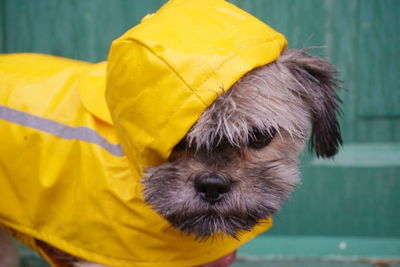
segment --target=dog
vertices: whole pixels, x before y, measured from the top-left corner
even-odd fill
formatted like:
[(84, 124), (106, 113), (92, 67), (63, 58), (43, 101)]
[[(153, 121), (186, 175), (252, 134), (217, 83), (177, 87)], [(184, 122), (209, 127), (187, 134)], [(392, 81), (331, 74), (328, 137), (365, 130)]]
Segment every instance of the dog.
[[(298, 157), (302, 151), (308, 138), (318, 157), (330, 157), (335, 155), (341, 142), (340, 130), (337, 118), (340, 100), (337, 94), (338, 82), (335, 69), (327, 60), (310, 54), (303, 50), (286, 50), (277, 61), (250, 71), (234, 84), (230, 90), (223, 93), (204, 113), (183, 139), (174, 148), (167, 163), (148, 168), (143, 179), (145, 200), (175, 227), (186, 234), (194, 234), (201, 239), (208, 238), (217, 233), (221, 232), (234, 237), (241, 231), (249, 231), (259, 220), (275, 214), (299, 182)], [(61, 262), (75, 262), (77, 266), (86, 266), (87, 264), (48, 245), (41, 244)]]
[[(8, 222), (15, 217), (25, 215), (0, 213), (5, 230), (37, 250), (55, 265), (80, 267), (101, 266), (93, 262), (114, 266), (133, 266), (123, 259), (141, 248), (147, 238), (153, 238), (151, 247), (174, 246), (173, 242), (182, 242), (174, 251), (182, 250), (182, 254), (173, 254), (175, 259), (188, 253), (186, 247), (193, 246), (204, 254), (211, 254), (223, 245), (227, 249), (209, 258), (168, 264), (175, 266), (203, 265), (208, 267), (227, 266), (234, 260), (234, 252), (241, 244), (268, 228), (264, 221), (276, 213), (300, 181), (298, 157), (308, 141), (318, 157), (329, 158), (336, 154), (342, 142), (338, 120), (340, 99), (337, 93), (340, 83), (336, 76), (337, 71), (326, 59), (310, 54), (308, 50), (287, 50), (284, 37), (230, 4), (220, 1), (210, 1), (207, 6), (201, 1), (176, 0), (168, 3), (153, 16), (149, 16), (133, 33), (138, 40), (141, 34), (158, 30), (163, 34), (169, 23), (175, 25), (173, 47), (182, 45), (185, 51), (190, 50), (184, 42), (193, 31), (199, 40), (195, 47), (204, 53), (206, 47), (199, 44), (210, 42), (180, 20), (202, 21), (206, 25), (219, 19), (218, 26), (225, 24), (225, 29), (211, 27), (199, 30), (209, 31), (216, 36), (217, 51), (212, 47), (211, 52), (220, 62), (211, 61), (197, 62), (206, 58), (195, 53), (195, 67), (201, 76), (220, 75), (222, 80), (214, 79), (219, 88), (206, 88), (207, 97), (200, 98), (195, 109), (191, 104), (180, 118), (189, 121), (169, 127), (167, 134), (156, 128), (156, 135), (163, 135), (166, 149), (147, 137), (150, 128), (146, 119), (140, 120), (144, 127), (136, 127), (134, 137), (141, 135), (145, 137), (137, 143), (126, 137), (126, 129), (132, 129), (131, 124), (125, 122), (137, 111), (125, 110), (126, 97), (115, 96), (109, 88), (115, 85), (125, 90), (122, 77), (126, 72), (130, 83), (143, 79), (141, 86), (151, 86), (150, 100), (159, 101), (154, 91), (166, 86), (159, 86), (165, 73), (176, 75), (172, 84), (179, 83), (177, 94), (198, 76), (184, 76), (191, 61), (186, 60), (176, 63), (176, 57), (185, 57), (174, 50), (162, 58), (165, 48), (154, 41), (144, 45), (142, 40), (133, 43), (144, 50), (136, 50), (134, 55), (142, 59), (133, 58), (124, 50), (120, 53), (116, 49), (124, 48), (133, 35), (129, 32), (113, 44), (108, 63), (107, 97), (115, 98), (107, 103), (115, 126), (104, 123), (110, 120), (101, 112), (97, 113), (97, 100), (94, 116), (83, 110), (84, 122), (91, 126), (74, 128), (5, 107), (0, 107), (0, 118), (50, 134), (53, 142), (53, 136), (61, 137), (63, 143), (67, 139), (78, 140), (78, 146), (73, 150), (68, 147), (68, 151), (84, 151), (85, 158), (73, 154), (83, 162), (73, 167), (55, 164), (55, 169), (81, 174), (85, 187), (81, 187), (79, 179), (45, 180), (39, 189), (58, 189), (45, 194), (51, 199), (43, 198), (45, 204), (60, 203), (67, 211), (65, 217), (69, 223), (52, 223), (53, 216), (48, 216), (49, 222), (27, 216), (42, 232), (26, 228)], [(67, 216), (80, 210), (61, 202), (65, 190), (82, 201), (75, 204), (88, 209), (96, 215)], [(133, 80), (129, 67), (140, 68), (145, 60), (152, 60), (155, 68), (163, 68), (155, 76), (141, 78), (147, 73), (137, 74)], [(16, 264), (16, 253), (11, 246), (9, 237), (2, 233), (0, 237), (0, 246), (10, 251), (9, 256), (0, 254), (0, 261)], [(90, 163), (90, 157), (106, 165), (104, 180), (102, 171), (86, 176), (85, 164)], [(131, 252), (126, 243), (135, 239), (128, 236), (137, 229), (144, 231), (140, 241)], [(116, 128), (127, 156), (126, 160), (119, 147), (108, 143), (106, 139), (115, 139), (112, 126)], [(117, 249), (110, 245), (92, 244), (93, 233), (103, 238), (111, 238), (104, 243), (117, 244)], [(82, 63), (73, 63), (81, 71), (74, 73), (74, 79), (82, 81), (87, 67)], [(241, 52), (247, 45), (255, 56), (267, 48), (270, 53), (255, 58)], [(166, 57), (173, 55), (171, 63), (163, 65), (152, 59), (153, 53), (166, 62)], [(244, 62), (244, 69), (228, 64), (237, 49), (240, 60), (233, 61), (240, 66)], [(100, 77), (104, 76), (105, 64), (100, 63), (92, 73)], [(67, 91), (73, 101), (68, 103), (82, 110), (79, 98)], [(32, 138), (26, 134), (16, 139), (20, 148)], [(97, 254), (125, 253), (118, 261)], [(205, 64), (210, 62), (219, 68), (204, 75)], [(110, 234), (108, 228), (109, 218), (116, 222), (115, 234)], [(231, 26), (239, 23), (237, 32), (244, 36), (225, 37), (235, 31)], [(191, 17), (178, 12), (182, 8), (195, 11)], [(119, 180), (109, 180), (108, 174), (115, 169)], [(253, 37), (261, 38), (263, 46), (253, 46)], [(139, 177), (140, 185), (131, 188), (132, 177)], [(180, 105), (173, 103), (171, 116), (175, 116)], [(102, 140), (92, 128), (110, 136)], [(154, 233), (158, 233), (161, 238), (169, 238), (160, 243)], [(145, 111), (154, 112), (153, 108), (143, 104)], [(231, 74), (240, 78), (230, 84)], [(3, 171), (8, 175), (13, 169), (6, 166)], [(102, 166), (93, 164), (91, 168), (96, 171)], [(147, 143), (144, 150), (139, 147), (142, 141)], [(142, 32), (141, 27), (156, 27)], [(87, 227), (86, 231), (78, 231), (81, 225)], [(228, 47), (219, 47), (220, 43), (229, 43)], [(208, 80), (203, 79), (199, 84), (203, 86)], [(218, 73), (220, 66), (228, 68)], [(135, 166), (135, 159), (143, 160)], [(15, 196), (7, 195), (12, 202)], [(115, 68), (119, 75), (112, 75)], [(243, 21), (251, 21), (242, 27)], [(169, 152), (169, 143), (174, 144)], [(141, 90), (134, 98), (143, 94)], [(72, 238), (71, 245), (66, 238)], [(159, 124), (164, 127), (166, 120)], [(176, 30), (178, 24), (182, 31)], [(171, 68), (172, 63), (178, 67)]]
[(195, 125), (174, 149), (167, 163), (147, 169), (143, 180), (145, 200), (149, 203), (175, 227), (188, 234), (194, 234), (199, 238), (207, 238), (218, 232), (222, 232), (233, 237), (242, 230), (250, 230), (261, 219), (275, 214), (299, 182), (298, 157), (311, 133), (310, 145), (315, 148), (317, 156), (330, 157), (336, 153), (341, 142), (339, 125), (336, 117), (339, 99), (336, 93), (339, 84), (335, 76), (336, 70), (327, 60), (308, 54), (305, 50), (289, 50), (284, 52), (277, 61), (251, 71), (242, 78), (228, 91), (219, 96), (212, 106), (206, 110)]

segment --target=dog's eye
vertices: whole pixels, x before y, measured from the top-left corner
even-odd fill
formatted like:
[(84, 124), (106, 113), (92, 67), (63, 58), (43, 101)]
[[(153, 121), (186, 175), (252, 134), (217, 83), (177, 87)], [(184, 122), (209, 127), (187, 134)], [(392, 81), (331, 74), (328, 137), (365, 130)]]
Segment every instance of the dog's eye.
[(176, 146), (175, 144), (174, 150), (185, 150), (187, 147), (187, 143), (186, 138), (182, 138), (184, 139), (181, 139), (179, 143)]
[(263, 132), (259, 130), (254, 130), (253, 134), (250, 136), (249, 147), (256, 149), (260, 149), (266, 147), (272, 140), (276, 133), (276, 130), (272, 128), (268, 131)]

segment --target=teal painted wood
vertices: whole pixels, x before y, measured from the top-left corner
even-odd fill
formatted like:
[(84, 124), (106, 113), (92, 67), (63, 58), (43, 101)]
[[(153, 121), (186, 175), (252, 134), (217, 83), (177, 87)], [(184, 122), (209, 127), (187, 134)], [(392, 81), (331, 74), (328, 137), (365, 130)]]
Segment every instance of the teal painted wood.
[(355, 261), (362, 259), (373, 261), (375, 257), (386, 258), (388, 261), (400, 263), (400, 239), (382, 238), (355, 237), (343, 236), (328, 237), (320, 236), (276, 236), (272, 237), (264, 236), (246, 244), (240, 249), (241, 255), (248, 258), (265, 257), (278, 259), (282, 257), (290, 258), (294, 259), (299, 258), (321, 258), (334, 260)]
[[(358, 61), (357, 76), (360, 82), (359, 86), (364, 89), (358, 91), (358, 97), (361, 101), (358, 107), (358, 114), (364, 118), (379, 118), (394, 117), (400, 120), (400, 80), (399, 76), (400, 66), (400, 57), (398, 44), (400, 43), (400, 32), (399, 28), (400, 22), (400, 1), (375, 1), (369, 4), (364, 1), (360, 1), (358, 23), (358, 29), (359, 37), (357, 41), (358, 53)], [(359, 94), (366, 94), (367, 98)], [(363, 40), (368, 40), (368, 42), (363, 42)]]
[(400, 2), (395, 0), (369, 1), (340, 1), (325, 0), (327, 14), (326, 29), (328, 34), (326, 39), (329, 50), (329, 56), (338, 67), (345, 86), (349, 91), (342, 94), (344, 102), (344, 112), (345, 116), (341, 123), (346, 142), (400, 142), (400, 117), (398, 113), (400, 102), (400, 90), (398, 74), (400, 69), (399, 54), (394, 43), (398, 43), (400, 36), (400, 30), (398, 26), (398, 15), (400, 11)]
[[(230, 266), (233, 267), (256, 267), (254, 266), (261, 267), (374, 267), (378, 265), (360, 262), (340, 262), (322, 261), (319, 259), (310, 260), (312, 259), (284, 259), (286, 258), (280, 259), (254, 259), (240, 258), (240, 256), (235, 263)], [(399, 267), (396, 265), (384, 265), (384, 267)]]
[(400, 239), (383, 238), (357, 238), (346, 236), (329, 237), (311, 236), (273, 236), (263, 236), (245, 245), (239, 249), (238, 259), (232, 266), (236, 267), (255, 266), (259, 266), (300, 267), (304, 266), (345, 267), (361, 266), (366, 267), (379, 266), (392, 267), (400, 265)]
[(273, 235), (298, 235), (359, 236), (392, 237), (400, 237), (399, 193), (400, 183), (398, 167), (379, 168), (375, 167), (364, 167), (323, 166), (310, 164), (303, 168), (303, 182), (294, 194), (292, 199), (275, 218), (273, 229), (266, 234)]
[(5, 24), (4, 26), (5, 20), (4, 10), (5, 2), (2, 0), (0, 2), (0, 52), (4, 51), (4, 47), (5, 41), (4, 37), (5, 37), (4, 31), (5, 29)]
[[(304, 48), (312, 46), (321, 46), (325, 45), (324, 36), (324, 16), (324, 2), (320, 0), (283, 0), (279, 1), (271, 0), (235, 0), (231, 2), (249, 12), (286, 36), (289, 44), (289, 48)], [(324, 51), (319, 51), (320, 53), (324, 53)]]
[(343, 147), (338, 155), (332, 160), (327, 160), (315, 158), (311, 162), (313, 166), (347, 167), (351, 168), (374, 167), (380, 168), (381, 167), (399, 167), (400, 163), (400, 143), (369, 143), (365, 144), (361, 143), (354, 143), (350, 144), (347, 144)]
[(143, 16), (158, 9), (166, 1), (160, 0), (129, 0), (87, 0), (83, 1), (77, 0), (62, 1), (46, 0), (35, 1), (23, 0), (3, 0), (5, 28), (3, 35), (5, 39), (3, 52), (36, 52), (52, 54), (95, 62), (101, 61), (106, 59), (111, 41), (139, 22)]

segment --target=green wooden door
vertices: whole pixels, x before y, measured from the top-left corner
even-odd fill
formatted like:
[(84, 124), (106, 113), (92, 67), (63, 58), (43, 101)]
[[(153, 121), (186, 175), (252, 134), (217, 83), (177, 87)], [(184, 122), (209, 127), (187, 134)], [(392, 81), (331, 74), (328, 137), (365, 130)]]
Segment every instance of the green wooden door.
[[(320, 160), (305, 152), (302, 159), (303, 182), (294, 195), (292, 199), (276, 217), (273, 229), (242, 249), (237, 266), (367, 266), (373, 264), (376, 258), (390, 264), (400, 261), (400, 65), (400, 0), (234, 0), (235, 4), (248, 11), (287, 36), (290, 48), (303, 48), (313, 46), (327, 46), (322, 49), (315, 49), (313, 53), (325, 55), (338, 67), (345, 90), (340, 93), (344, 102), (341, 123), (344, 142), (343, 148), (334, 160)], [(145, 14), (154, 12), (165, 0), (154, 0), (0, 0), (0, 52), (37, 52), (53, 54), (95, 62), (106, 59), (110, 42), (138, 22)]]

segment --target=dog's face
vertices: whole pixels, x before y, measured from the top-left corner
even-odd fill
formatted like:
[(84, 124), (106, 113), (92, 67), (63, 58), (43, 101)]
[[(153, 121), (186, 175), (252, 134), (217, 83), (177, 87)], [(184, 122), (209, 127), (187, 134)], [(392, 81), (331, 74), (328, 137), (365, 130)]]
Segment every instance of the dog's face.
[(219, 96), (215, 102), (205, 112), (184, 138), (174, 148), (167, 163), (147, 169), (143, 180), (145, 200), (175, 227), (185, 233), (194, 234), (199, 238), (206, 238), (216, 233), (223, 233), (233, 236), (243, 230), (250, 230), (258, 221), (276, 213), (299, 181), (298, 158), (308, 137), (312, 137), (310, 143), (318, 156), (329, 157), (335, 154), (341, 141), (338, 122), (336, 118), (339, 99), (336, 94), (337, 82), (334, 69), (326, 60), (308, 54), (301, 50), (288, 50), (275, 62), (251, 71), (244, 76), (228, 91)]

